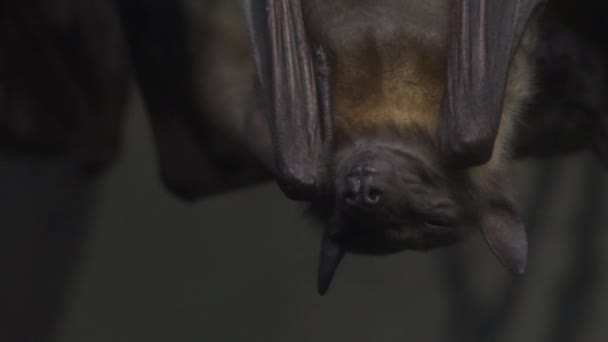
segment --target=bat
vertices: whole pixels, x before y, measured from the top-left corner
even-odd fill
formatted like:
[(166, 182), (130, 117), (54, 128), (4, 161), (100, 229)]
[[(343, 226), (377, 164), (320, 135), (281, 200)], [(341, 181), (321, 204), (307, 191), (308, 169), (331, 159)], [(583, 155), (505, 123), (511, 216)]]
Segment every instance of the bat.
[[(153, 6), (137, 8), (131, 3), (121, 3), (140, 84), (157, 138), (164, 181), (179, 197), (190, 199), (269, 179), (259, 168), (271, 170), (288, 197), (310, 202), (313, 215), (325, 226), (319, 271), (319, 291), (324, 294), (340, 260), (347, 253), (387, 254), (405, 249), (425, 250), (457, 243), (479, 228), (499, 260), (517, 274), (525, 268), (527, 248), (524, 226), (508, 193), (507, 165), (511, 157), (560, 153), (589, 145), (569, 136), (573, 122), (587, 128), (598, 122), (563, 110), (565, 120), (555, 120), (556, 99), (581, 100), (574, 83), (554, 80), (563, 71), (551, 65), (561, 57), (548, 53), (553, 45), (563, 45), (564, 17), (553, 18), (559, 3), (555, 0), (541, 12), (540, 1), (499, 5), (482, 2), (453, 3), (444, 1), (394, 3), (390, 1), (325, 4), (311, 0), (298, 2), (272, 1), (241, 1), (252, 45), (244, 47), (242, 23), (232, 15), (234, 2), (158, 2)], [(233, 162), (218, 161), (208, 146), (228, 146), (236, 144), (228, 153)], [(590, 51), (578, 36), (568, 53), (582, 55)], [(549, 83), (569, 84), (557, 95)], [(262, 163), (243, 162), (249, 154)], [(578, 74), (579, 65), (570, 67), (569, 73)], [(260, 89), (254, 88), (256, 67)], [(600, 89), (601, 79), (589, 81)], [(233, 170), (244, 170), (234, 178)], [(560, 28), (554, 34), (551, 25)], [(335, 14), (342, 13), (336, 24)]]
[(264, 100), (274, 159), (272, 167), (280, 188), (289, 198), (310, 202), (313, 214), (325, 225), (319, 266), (318, 289), (322, 295), (326, 292), (337, 267), (345, 253), (384, 254), (406, 250), (425, 250), (455, 244), (479, 228), (490, 248), (508, 270), (521, 274), (526, 267), (527, 245), (525, 228), (508, 193), (505, 170), (515, 117), (532, 95), (531, 53), (534, 47), (534, 21), (541, 9), (541, 0), (494, 1), (395, 1), (241, 0)]
[[(457, 243), (479, 228), (493, 252), (508, 269), (520, 274), (525, 269), (527, 245), (524, 227), (508, 194), (507, 164), (511, 157), (560, 153), (590, 146), (604, 159), (607, 153), (604, 90), (603, 53), (590, 45), (606, 45), (596, 27), (567, 39), (565, 13), (577, 12), (567, 1), (553, 0), (540, 17), (540, 1), (514, 1), (503, 5), (488, 1), (332, 1), (240, 0), (251, 42), (251, 51), (237, 51), (243, 39), (213, 38), (212, 28), (223, 27), (222, 20), (239, 30), (241, 22), (214, 18), (214, 13), (235, 1), (117, 2), (137, 79), (149, 113), (158, 150), (162, 179), (171, 192), (187, 200), (267, 180), (271, 171), (288, 197), (310, 203), (313, 215), (326, 227), (322, 242), (318, 284), (319, 293), (325, 293), (344, 253), (386, 254), (408, 249), (425, 250)], [(44, 133), (42, 141), (50, 135), (76, 137), (68, 141), (89, 164), (107, 161), (115, 147), (120, 117), (117, 109), (123, 101), (128, 70), (115, 22), (103, 33), (112, 57), (98, 60), (81, 75), (74, 71), (64, 47), (54, 44), (66, 32), (40, 29), (33, 23), (45, 23), (49, 19), (27, 20), (25, 9), (17, 6), (11, 10), (17, 31), (7, 31), (8, 42), (33, 41), (32, 46), (16, 45), (15, 53), (5, 52), (4, 61), (19, 68), (5, 69), (16, 85), (36, 98), (35, 104), (55, 114), (23, 121), (42, 127), (57, 127), (38, 120), (68, 114), (69, 121), (87, 114), (69, 134)], [(221, 83), (226, 56), (254, 56), (256, 66), (237, 70), (242, 79)], [(14, 123), (27, 112), (2, 117), (3, 138), (25, 140)], [(576, 82), (555, 82), (555, 76), (567, 74), (580, 81), (581, 64), (595, 66), (581, 88)], [(51, 62), (46, 83), (61, 85), (36, 87), (41, 57)], [(84, 26), (87, 39), (65, 36), (88, 47), (97, 26)], [(558, 64), (563, 58), (553, 50), (568, 44), (567, 55), (578, 64)], [(98, 88), (83, 87), (86, 78), (98, 80)], [(33, 6), (29, 17), (42, 16), (43, 8)], [(94, 115), (93, 102), (104, 108), (104, 115)], [(41, 135), (38, 129), (26, 135), (37, 141)], [(261, 97), (255, 94), (255, 72), (258, 78)], [(77, 94), (76, 101), (62, 100), (68, 94)], [(53, 88), (57, 93), (49, 97), (44, 90)], [(106, 8), (96, 14), (111, 17)], [(209, 14), (199, 21), (197, 11)], [(594, 42), (590, 44), (582, 36), (593, 36)], [(565, 84), (562, 89), (550, 86), (555, 83)], [(95, 69), (112, 71), (97, 75)], [(525, 105), (536, 92), (530, 107)], [(591, 64), (583, 57), (593, 55)], [(216, 91), (218, 85), (229, 91)], [(596, 134), (572, 134), (591, 131)]]
[[(153, 133), (159, 162), (161, 181), (171, 193), (184, 200), (190, 202), (200, 198), (268, 180), (270, 176), (269, 170), (262, 163), (268, 153), (260, 150), (251, 150), (241, 137), (248, 136), (264, 149), (261, 145), (268, 135), (256, 120), (244, 120), (248, 115), (221, 107), (221, 112), (202, 99), (207, 98), (199, 85), (205, 80), (216, 79), (208, 75), (200, 76), (199, 69), (208, 64), (206, 60), (213, 51), (207, 22), (230, 2), (202, 1), (117, 1), (116, 5), (124, 28), (136, 80), (143, 98)], [(212, 67), (205, 72), (214, 72)], [(221, 97), (214, 93), (213, 98)], [(250, 121), (254, 124), (249, 128)], [(238, 14), (236, 7), (234, 13)]]

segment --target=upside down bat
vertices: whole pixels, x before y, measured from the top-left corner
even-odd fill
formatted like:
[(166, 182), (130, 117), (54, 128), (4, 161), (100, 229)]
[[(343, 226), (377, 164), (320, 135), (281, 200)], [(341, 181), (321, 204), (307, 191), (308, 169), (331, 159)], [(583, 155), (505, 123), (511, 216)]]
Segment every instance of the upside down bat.
[(499, 260), (511, 271), (522, 274), (526, 265), (527, 246), (525, 229), (508, 194), (503, 165), (509, 157), (508, 149), (514, 119), (531, 94), (530, 54), (534, 43), (534, 26), (532, 20), (541, 1), (533, 0), (503, 1), (350, 1), (282, 0), (254, 1), (243, 0), (243, 6), (262, 88), (267, 97), (269, 123), (275, 160), (275, 174), (282, 189), (288, 197), (309, 201), (326, 226), (322, 245), (318, 289), (324, 294), (344, 252), (382, 254), (408, 249), (428, 249), (450, 245), (461, 240), (478, 228)]
[[(164, 16), (146, 20), (133, 4), (121, 4), (124, 16), (154, 25), (125, 20), (136, 69), (140, 69), (140, 83), (157, 136), (165, 178), (174, 189), (209, 188), (210, 163), (200, 163), (209, 156), (189, 136), (202, 136), (191, 130), (197, 120), (200, 127), (213, 127), (234, 138), (273, 173), (285, 195), (311, 204), (313, 214), (325, 225), (319, 269), (318, 292), (325, 293), (338, 264), (345, 253), (387, 254), (407, 249), (429, 249), (454, 244), (479, 228), (499, 260), (512, 272), (522, 273), (526, 263), (527, 245), (524, 227), (508, 194), (504, 169), (514, 118), (531, 94), (530, 54), (534, 43), (533, 17), (540, 1), (390, 1), (242, 0), (241, 4), (252, 44), (247, 56), (255, 58), (261, 100), (255, 98), (255, 74), (241, 71), (252, 78), (240, 92), (233, 90), (235, 82), (219, 82), (222, 63), (232, 55), (196, 61), (186, 51), (209, 50), (231, 50), (236, 40), (213, 41), (213, 37), (195, 43), (184, 35), (195, 30), (187, 27), (173, 30), (173, 35), (154, 34), (155, 41), (146, 43), (145, 34), (168, 27), (160, 24), (173, 12), (187, 16), (196, 11), (156, 11)], [(206, 108), (219, 108), (223, 113), (196, 112), (202, 106), (191, 94), (201, 87), (213, 89)], [(152, 49), (164, 40), (172, 40), (154, 59), (141, 57), (147, 43)], [(155, 61), (173, 53), (173, 63), (154, 65)], [(176, 15), (171, 25), (196, 22), (196, 18), (178, 20)], [(163, 152), (170, 144), (181, 153)], [(214, 6), (208, 3), (199, 11), (211, 11)]]
[[(509, 197), (505, 167), (512, 151), (518, 156), (581, 148), (593, 140), (593, 148), (601, 155), (607, 152), (603, 94), (605, 73), (598, 72), (587, 78), (579, 77), (581, 65), (603, 67), (602, 54), (593, 53), (582, 38), (564, 39), (564, 17), (538, 19), (540, 1), (515, 1), (502, 4), (494, 1), (333, 1), (299, 0), (240, 1), (252, 44), (243, 49), (246, 36), (238, 17), (223, 20), (211, 14), (237, 1), (118, 2), (132, 58), (157, 141), (163, 179), (174, 192), (188, 199), (268, 179), (270, 169), (288, 197), (309, 202), (325, 228), (319, 274), (319, 291), (325, 293), (338, 262), (346, 252), (384, 254), (406, 249), (429, 249), (459, 242), (478, 227), (499, 259), (512, 271), (523, 272), (526, 259), (525, 230)], [(512, 138), (516, 117), (536, 90), (541, 100), (520, 116), (526, 125), (517, 128), (517, 139)], [(73, 127), (85, 143), (71, 143), (79, 151), (101, 131), (115, 137), (115, 129), (95, 130), (93, 135)], [(120, 81), (116, 93), (124, 94), (126, 69), (123, 57), (116, 62), (125, 72), (111, 75)], [(37, 100), (53, 101), (35, 86), (35, 79), (21, 82), (39, 92)], [(121, 103), (120, 97), (105, 91), (96, 93), (108, 97), (104, 104)], [(533, 81), (535, 68), (546, 75), (569, 78), (566, 83), (547, 76)], [(538, 136), (559, 137), (559, 144), (542, 144)], [(546, 26), (538, 46), (536, 32), (538, 22)], [(108, 159), (85, 150), (82, 159)], [(114, 128), (116, 115), (90, 117), (108, 121)], [(572, 134), (572, 127), (594, 131), (598, 134)], [(261, 88), (256, 95), (253, 56)], [(223, 67), (229, 63), (246, 65), (236, 71)], [(67, 113), (78, 116), (77, 101)], [(67, 55), (50, 62), (68, 63)], [(77, 121), (92, 129), (89, 119)], [(564, 55), (577, 62), (563, 64)], [(58, 74), (56, 78), (70, 84), (69, 79)], [(27, 121), (41, 127), (39, 119)], [(568, 3), (556, 0), (550, 4)]]
[[(189, 198), (235, 186), (235, 182), (225, 180), (226, 170), (212, 171), (219, 163), (210, 159), (204, 143), (216, 145), (207, 135), (217, 132), (236, 146), (232, 159), (248, 154), (259, 163), (234, 163), (229, 169), (245, 168), (238, 178), (241, 184), (267, 179), (263, 171), (248, 179), (247, 173), (263, 165), (271, 171), (288, 197), (310, 203), (313, 215), (325, 226), (319, 269), (318, 290), (324, 294), (339, 262), (346, 252), (384, 254), (407, 249), (428, 249), (454, 244), (480, 229), (493, 252), (508, 269), (520, 274), (525, 269), (527, 249), (525, 228), (509, 195), (506, 166), (513, 153), (519, 156), (544, 153), (532, 139), (539, 134), (559, 134), (574, 122), (587, 122), (574, 115), (551, 121), (554, 111), (545, 103), (533, 105), (534, 113), (525, 110), (539, 83), (534, 76), (539, 59), (536, 31), (542, 11), (541, 1), (332, 1), (240, 0), (251, 42), (249, 47), (239, 18), (230, 14), (235, 1), (207, 2), (186, 1), (180, 12), (163, 8), (161, 16), (145, 19), (143, 12), (122, 3), (125, 18), (137, 15), (152, 26), (129, 24), (135, 47), (134, 59), (160, 147), (164, 181), (178, 193)], [(156, 58), (144, 58), (145, 45), (155, 48), (163, 42), (172, 49), (153, 50)], [(184, 23), (186, 27), (163, 34), (152, 30), (166, 30)], [(531, 127), (515, 125), (521, 111), (521, 121), (534, 123)], [(544, 37), (546, 45), (559, 45), (558, 39)], [(554, 95), (540, 89), (541, 96), (553, 101)], [(157, 55), (174, 55), (161, 64)], [(256, 70), (260, 88), (254, 87)], [(550, 56), (551, 60), (563, 60), (562, 56)], [(577, 140), (564, 137), (559, 143)], [(180, 19), (170, 13), (183, 13)]]
[[(602, 1), (587, 1), (584, 12), (576, 2), (553, 0), (559, 15), (543, 16), (541, 35), (534, 40), (534, 20), (530, 18), (524, 40), (518, 45), (518, 27), (534, 5), (520, 0), (516, 6), (523, 14), (501, 33), (493, 12), (514, 9), (492, 4), (485, 9), (487, 43), (469, 46), (480, 54), (458, 48), (474, 42), (481, 26), (466, 31), (454, 18), (458, 14), (470, 24), (481, 24), (474, 6), (448, 17), (447, 1), (326, 1), (301, 0), (303, 13), (294, 1), (244, 1), (266, 99), (256, 99), (249, 50), (243, 49), (244, 33), (236, 15), (225, 21), (210, 14), (199, 24), (230, 32), (197, 32), (191, 27), (181, 27), (179, 1), (145, 2), (119, 1), (139, 82), (154, 128), (164, 180), (174, 192), (185, 198), (222, 191), (269, 178), (261, 163), (274, 172), (290, 196), (309, 201), (326, 227), (319, 277), (319, 290), (325, 293), (338, 262), (345, 252), (379, 253), (436, 247), (458, 241), (479, 226), (496, 253), (510, 269), (521, 270), (525, 264), (525, 232), (509, 198), (504, 166), (511, 145), (516, 156), (543, 155), (581, 149), (590, 145), (604, 160), (608, 160), (606, 101), (606, 28)], [(111, 160), (117, 149), (122, 110), (125, 102), (130, 71), (112, 2), (88, 2), (39, 0), (22, 5), (16, 2), (5, 5), (0, 64), (0, 141), (3, 149), (70, 154), (95, 169)], [(491, 119), (496, 120), (496, 110), (467, 113), (466, 108), (487, 108), (492, 96), (482, 95), (485, 90), (503, 101), (490, 163), (466, 169), (453, 166), (474, 165), (487, 158), (488, 138), (493, 139)], [(492, 62), (493, 69), (509, 68), (506, 96), (501, 95), (501, 72), (484, 70), (482, 61)], [(533, 92), (539, 93), (521, 114), (514, 140), (509, 137), (518, 109)], [(212, 13), (231, 1), (186, 1)], [(450, 141), (463, 140), (458, 135), (474, 135), (471, 145), (450, 152)], [(450, 85), (468, 65), (478, 82), (467, 85), (467, 78)], [(519, 46), (512, 63), (499, 60), (508, 49), (498, 43)], [(531, 74), (527, 63), (536, 64), (536, 89), (529, 90)], [(188, 59), (197, 48), (205, 57), (191, 64)], [(248, 65), (234, 71), (220, 66), (233, 63)], [(276, 9), (292, 9), (277, 22)], [(312, 187), (306, 173), (316, 175)], [(502, 39), (511, 27), (513, 37)], [(294, 60), (287, 59), (295, 52), (302, 53)], [(267, 15), (261, 8), (273, 4)], [(185, 46), (196, 41), (196, 48)]]

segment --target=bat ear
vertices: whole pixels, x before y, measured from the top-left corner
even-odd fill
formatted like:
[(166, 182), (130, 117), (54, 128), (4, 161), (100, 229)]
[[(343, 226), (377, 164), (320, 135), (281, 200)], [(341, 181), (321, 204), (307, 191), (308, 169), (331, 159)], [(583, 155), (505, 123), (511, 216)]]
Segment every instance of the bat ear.
[(322, 240), (319, 264), (317, 286), (318, 292), (321, 296), (325, 295), (328, 290), (336, 270), (344, 256), (345, 252), (343, 248), (331, 240), (327, 233), (325, 233)]
[(516, 274), (523, 274), (526, 268), (528, 247), (526, 231), (523, 222), (511, 205), (496, 205), (491, 207), (482, 219), (482, 224), (481, 229), (484, 237), (491, 250), (503, 265), (510, 271)]

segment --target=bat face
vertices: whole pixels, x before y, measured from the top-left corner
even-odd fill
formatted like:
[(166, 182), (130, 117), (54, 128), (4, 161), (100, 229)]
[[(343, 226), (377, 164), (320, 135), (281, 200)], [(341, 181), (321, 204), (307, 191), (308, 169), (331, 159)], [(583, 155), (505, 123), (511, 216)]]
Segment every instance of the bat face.
[(469, 181), (466, 172), (447, 172), (433, 153), (433, 139), (421, 129), (402, 132), (394, 128), (380, 130), (357, 140), (341, 149), (337, 154), (334, 170), (335, 186), (333, 205), (334, 210), (329, 220), (333, 226), (330, 230), (331, 239), (351, 252), (360, 253), (383, 254), (396, 252), (405, 249), (427, 249), (449, 245), (461, 240), (470, 230), (472, 223), (470, 209), (461, 204), (472, 203), (473, 198), (465, 199), (468, 195), (460, 190)]

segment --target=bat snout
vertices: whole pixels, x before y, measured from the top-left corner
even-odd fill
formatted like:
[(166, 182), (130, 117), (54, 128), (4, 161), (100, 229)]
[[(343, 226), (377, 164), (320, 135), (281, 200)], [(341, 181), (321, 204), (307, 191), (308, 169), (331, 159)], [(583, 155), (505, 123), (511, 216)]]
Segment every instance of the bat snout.
[(360, 209), (363, 208), (371, 209), (381, 204), (386, 192), (386, 174), (376, 167), (369, 165), (361, 165), (356, 167), (346, 176), (342, 198), (347, 207)]
[(346, 204), (351, 207), (374, 206), (380, 203), (384, 192), (383, 188), (374, 184), (373, 180), (368, 178), (352, 178), (348, 180), (347, 190), (345, 191), (343, 199)]

